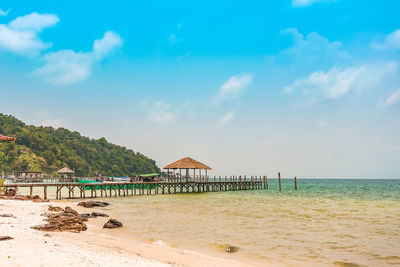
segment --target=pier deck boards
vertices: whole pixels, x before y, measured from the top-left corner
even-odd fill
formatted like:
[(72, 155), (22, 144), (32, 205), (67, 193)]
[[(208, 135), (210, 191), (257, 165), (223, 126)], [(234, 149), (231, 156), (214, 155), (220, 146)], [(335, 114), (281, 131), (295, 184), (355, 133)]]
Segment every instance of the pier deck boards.
[[(42, 188), (43, 195), (43, 199), (48, 199), (48, 187), (55, 187), (56, 199), (71, 198), (86, 198), (109, 197), (115, 197), (141, 195), (162, 194), (191, 193), (211, 192), (222, 191), (250, 190), (267, 189), (266, 180), (266, 176), (261, 179), (241, 180), (211, 181), (167, 182), (110, 182), (88, 183), (35, 183), (13, 184), (5, 184), (4, 188), (29, 188), (30, 196), (33, 196), (33, 188)], [(79, 195), (74, 194), (79, 191)]]

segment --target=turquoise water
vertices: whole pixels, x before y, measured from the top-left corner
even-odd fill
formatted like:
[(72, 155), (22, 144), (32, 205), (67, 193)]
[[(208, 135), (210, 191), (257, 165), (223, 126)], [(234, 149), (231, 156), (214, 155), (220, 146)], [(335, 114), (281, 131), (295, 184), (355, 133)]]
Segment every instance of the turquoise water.
[[(142, 196), (111, 198), (104, 198), (112, 204), (103, 211), (124, 223), (125, 227), (112, 233), (123, 239), (137, 239), (147, 242), (160, 243), (179, 248), (192, 250), (224, 257), (229, 257), (258, 265), (264, 265), (268, 263), (295, 266), (307, 266), (312, 265), (325, 266), (353, 264), (363, 266), (400, 266), (400, 180), (317, 179), (298, 179), (298, 191), (294, 190), (293, 179), (282, 179), (282, 192), (278, 192), (278, 180), (269, 178), (269, 190), (257, 190)], [(224, 247), (229, 244), (239, 247), (239, 252), (232, 254), (224, 253)]]
[(354, 198), (376, 200), (389, 200), (400, 201), (400, 179), (298, 179), (297, 183), (298, 185), (298, 190), (294, 191), (294, 183), (293, 179), (282, 179), (282, 192), (278, 192), (278, 179), (269, 179), (268, 182), (271, 192), (267, 192), (270, 194), (277, 194), (315, 197), (338, 198)]

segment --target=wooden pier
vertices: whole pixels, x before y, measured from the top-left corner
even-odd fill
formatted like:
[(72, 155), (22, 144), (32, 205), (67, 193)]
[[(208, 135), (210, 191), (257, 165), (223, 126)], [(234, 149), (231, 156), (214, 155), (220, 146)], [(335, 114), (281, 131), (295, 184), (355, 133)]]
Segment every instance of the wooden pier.
[(29, 194), (32, 198), (34, 188), (41, 188), (43, 193), (43, 199), (48, 199), (48, 189), (51, 188), (55, 189), (56, 199), (71, 198), (86, 198), (109, 197), (134, 196), (142, 195), (163, 194), (190, 193), (212, 192), (221, 191), (251, 190), (264, 189), (268, 188), (266, 176), (260, 177), (244, 178), (240, 177), (233, 177), (223, 180), (214, 177), (214, 180), (207, 179), (200, 179), (197, 181), (186, 181), (138, 182), (110, 182), (88, 183), (35, 183), (13, 184), (6, 184), (2, 185), (7, 189), (12, 188), (29, 188)]

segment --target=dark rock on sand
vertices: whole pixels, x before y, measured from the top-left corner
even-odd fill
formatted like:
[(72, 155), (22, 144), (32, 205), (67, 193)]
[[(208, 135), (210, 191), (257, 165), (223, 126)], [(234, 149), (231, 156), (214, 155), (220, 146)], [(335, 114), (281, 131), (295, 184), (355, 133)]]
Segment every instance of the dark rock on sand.
[(17, 189), (15, 188), (8, 188), (7, 190), (6, 188), (4, 195), (8, 197), (16, 196), (17, 192)]
[(225, 247), (225, 252), (230, 253), (234, 253), (238, 251), (240, 249), (237, 247), (228, 245), (228, 246)]
[[(37, 195), (33, 197), (32, 197), (28, 195), (18, 195), (17, 196), (16, 191), (9, 191), (3, 195), (0, 196), (0, 199), (5, 199), (20, 200), (24, 201), (31, 200), (34, 202), (47, 202), (50, 200), (44, 200), (42, 199)], [(11, 188), (9, 189), (6, 190), (15, 190)]]
[(50, 205), (48, 209), (49, 211), (60, 212), (64, 210), (60, 207), (54, 206), (52, 206)]
[(115, 219), (110, 219), (109, 221), (104, 224), (103, 228), (108, 228), (110, 229), (123, 227), (123, 224)]
[(90, 218), (93, 218), (90, 213), (85, 213), (83, 214), (78, 214), (77, 217), (79, 218), (86, 219), (86, 220)]
[(47, 218), (47, 224), (30, 227), (37, 230), (46, 231), (61, 231), (78, 232), (87, 230), (87, 225), (83, 222), (87, 221), (87, 218), (83, 218), (79, 217), (77, 212), (70, 207), (66, 207), (62, 212), (55, 214), (44, 214)]
[(0, 241), (12, 240), (13, 238), (14, 237), (6, 236), (0, 236)]
[(7, 217), (16, 218), (14, 215), (10, 214), (0, 214), (0, 217)]
[(90, 213), (78, 214), (78, 217), (81, 218), (87, 219), (89, 218), (104, 217), (110, 217), (107, 214), (103, 213), (95, 212)]
[(77, 216), (78, 214), (78, 212), (67, 206), (66, 208), (65, 206), (64, 213), (70, 213), (72, 215)]
[(99, 207), (105, 207), (109, 205), (110, 204), (106, 202), (94, 201), (84, 201), (86, 202), (81, 202), (77, 205), (80, 206), (82, 206), (86, 208)]
[(107, 214), (98, 212), (92, 212), (91, 215), (93, 217), (109, 217)]

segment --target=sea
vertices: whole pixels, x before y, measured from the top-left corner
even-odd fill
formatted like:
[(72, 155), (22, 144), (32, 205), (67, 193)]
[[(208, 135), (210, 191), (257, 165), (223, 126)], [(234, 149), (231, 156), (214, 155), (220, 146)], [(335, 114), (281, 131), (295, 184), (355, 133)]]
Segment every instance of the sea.
[(278, 188), (278, 180), (269, 178), (269, 189), (221, 192), (195, 193), (105, 198), (111, 205), (106, 209), (106, 213), (124, 223), (124, 228), (115, 230), (114, 234), (126, 239), (132, 239), (219, 256), (229, 257), (229, 253), (225, 251), (227, 246), (237, 247), (238, 251), (234, 253), (234, 257), (261, 266), (269, 264), (296, 266), (400, 266), (400, 180), (378, 179), (298, 179), (298, 190), (294, 190), (293, 179), (282, 179), (282, 192)]

